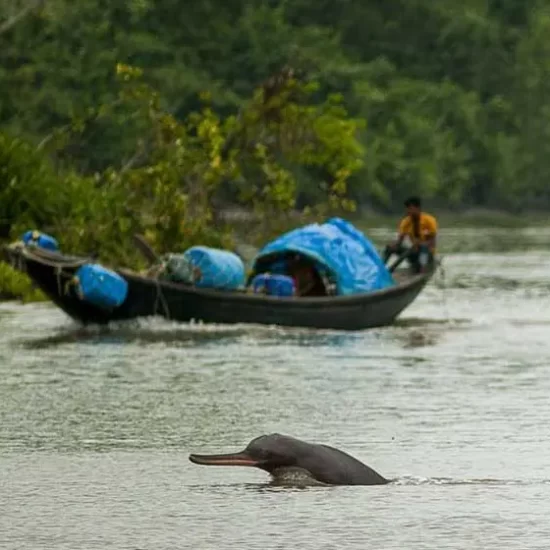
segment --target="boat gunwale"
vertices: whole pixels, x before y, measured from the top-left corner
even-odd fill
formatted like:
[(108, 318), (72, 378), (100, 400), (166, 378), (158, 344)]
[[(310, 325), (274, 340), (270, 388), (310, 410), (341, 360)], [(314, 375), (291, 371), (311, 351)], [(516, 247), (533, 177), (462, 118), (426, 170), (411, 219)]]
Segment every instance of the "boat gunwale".
[[(405, 292), (423, 281), (432, 277), (436, 269), (435, 265), (429, 271), (418, 274), (405, 274), (404, 280), (398, 281), (392, 286), (368, 292), (339, 296), (323, 296), (307, 297), (285, 296), (273, 296), (252, 293), (242, 290), (207, 289), (175, 282), (155, 279), (137, 273), (127, 268), (108, 267), (124, 277), (134, 280), (139, 283), (169, 289), (210, 299), (217, 299), (221, 301), (250, 302), (278, 307), (298, 308), (304, 306), (312, 308), (321, 307), (368, 303)], [(93, 258), (79, 256), (68, 256), (61, 253), (37, 249), (28, 249), (24, 246), (16, 248), (9, 246), (3, 246), (4, 251), (9, 257), (18, 256), (24, 260), (34, 262), (57, 269), (66, 270), (76, 270), (76, 266), (70, 264), (97, 263)]]

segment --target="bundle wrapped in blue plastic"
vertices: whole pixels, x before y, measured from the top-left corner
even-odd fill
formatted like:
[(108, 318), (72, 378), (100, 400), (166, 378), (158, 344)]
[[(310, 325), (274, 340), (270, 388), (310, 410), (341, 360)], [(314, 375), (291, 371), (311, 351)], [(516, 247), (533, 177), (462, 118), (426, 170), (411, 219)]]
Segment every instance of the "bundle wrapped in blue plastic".
[(255, 293), (264, 293), (268, 295), (284, 297), (287, 296), (293, 296), (295, 293), (295, 284), (292, 277), (285, 275), (277, 274), (263, 273), (255, 276), (252, 280), (252, 288)]
[(272, 271), (272, 263), (280, 261), (281, 256), (294, 252), (313, 262), (317, 269), (322, 266), (326, 275), (334, 281), (335, 293), (339, 295), (351, 295), (385, 289), (395, 284), (392, 276), (376, 249), (369, 239), (349, 222), (343, 219), (334, 217), (321, 224), (310, 224), (285, 233), (264, 246), (254, 260), (253, 271)]
[(21, 239), (26, 246), (37, 246), (37, 247), (53, 251), (57, 251), (59, 248), (57, 240), (53, 237), (49, 235), (44, 234), (37, 230), (29, 230), (22, 235)]
[(126, 280), (116, 273), (98, 264), (85, 264), (78, 269), (76, 273), (76, 282), (79, 296), (84, 300), (96, 306), (108, 309), (118, 307), (125, 301), (128, 291), (128, 284)]
[(246, 278), (244, 264), (239, 256), (229, 251), (202, 246), (194, 246), (185, 251), (184, 255), (197, 270), (197, 276), (195, 279), (195, 285), (204, 288), (213, 288), (229, 290), (234, 290), (244, 286)]

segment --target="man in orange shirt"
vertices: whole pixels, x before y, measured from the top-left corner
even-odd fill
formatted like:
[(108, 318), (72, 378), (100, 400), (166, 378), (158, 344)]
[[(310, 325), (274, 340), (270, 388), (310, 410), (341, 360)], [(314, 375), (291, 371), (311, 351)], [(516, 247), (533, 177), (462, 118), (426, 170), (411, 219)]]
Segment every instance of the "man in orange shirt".
[[(384, 262), (386, 263), (393, 253), (401, 256), (408, 252), (407, 257), (413, 268), (417, 272), (422, 272), (433, 260), (438, 229), (438, 225), (436, 219), (431, 215), (421, 211), (421, 200), (417, 197), (410, 197), (404, 203), (406, 208), (407, 214), (401, 221), (399, 225), (398, 236), (397, 240), (393, 243), (387, 246), (384, 253)], [(407, 236), (411, 244), (410, 248), (404, 247), (402, 243)]]

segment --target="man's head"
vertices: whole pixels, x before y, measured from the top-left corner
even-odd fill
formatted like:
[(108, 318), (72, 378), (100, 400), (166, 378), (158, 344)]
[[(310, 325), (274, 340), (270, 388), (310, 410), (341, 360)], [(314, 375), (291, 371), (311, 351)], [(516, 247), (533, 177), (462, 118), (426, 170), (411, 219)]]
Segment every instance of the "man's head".
[(421, 211), (421, 201), (419, 197), (414, 196), (406, 199), (404, 203), (406, 208), (408, 216), (416, 216), (420, 215)]

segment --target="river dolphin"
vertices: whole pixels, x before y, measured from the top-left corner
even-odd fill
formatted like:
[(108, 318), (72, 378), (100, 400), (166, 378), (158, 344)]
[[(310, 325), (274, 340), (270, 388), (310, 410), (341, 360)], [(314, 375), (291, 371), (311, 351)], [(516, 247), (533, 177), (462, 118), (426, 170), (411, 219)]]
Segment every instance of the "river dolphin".
[(328, 445), (308, 443), (289, 436), (275, 433), (254, 438), (244, 450), (237, 453), (204, 455), (190, 454), (188, 459), (195, 464), (229, 466), (249, 466), (259, 468), (269, 473), (275, 482), (285, 483), (299, 480), (303, 484), (338, 485), (382, 485), (391, 482), (372, 469), (346, 453)]

